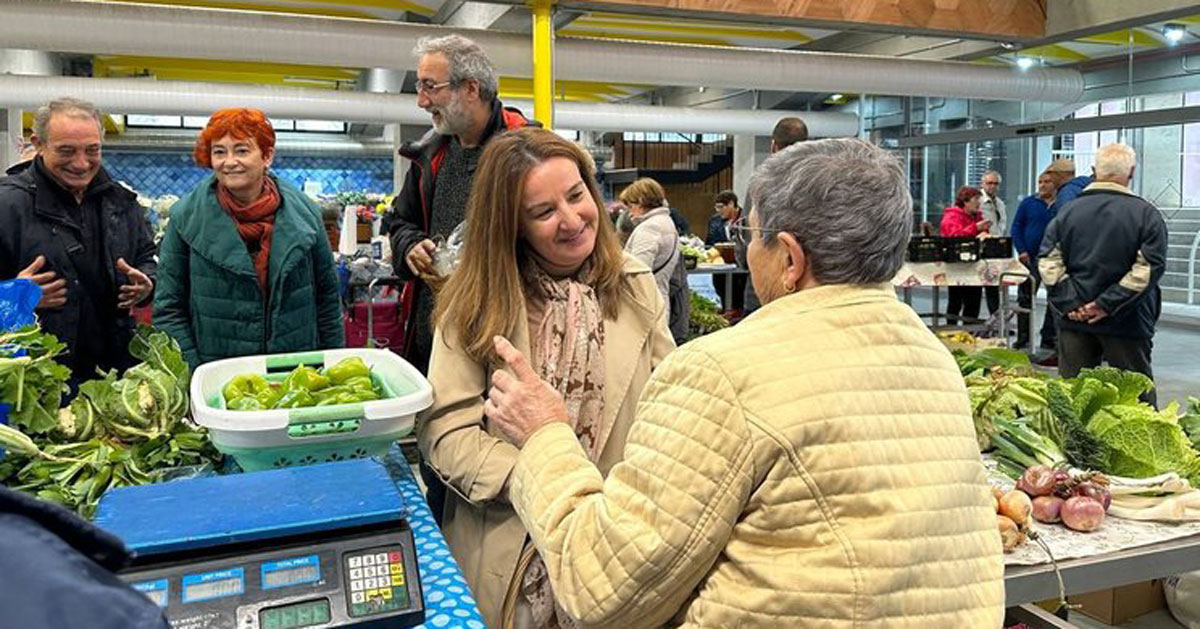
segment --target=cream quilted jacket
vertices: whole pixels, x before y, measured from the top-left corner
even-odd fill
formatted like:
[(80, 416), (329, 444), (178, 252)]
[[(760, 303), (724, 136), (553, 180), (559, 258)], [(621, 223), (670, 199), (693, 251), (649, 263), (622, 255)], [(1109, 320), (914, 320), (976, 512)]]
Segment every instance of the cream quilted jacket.
[(622, 461), (602, 479), (565, 425), (555, 424), (537, 431), (522, 449), (513, 472), (511, 501), (545, 558), (559, 602), (585, 625), (628, 628), (681, 624), (686, 627), (822, 627), (992, 628), (1002, 623), (1004, 595), (1001, 545), (976, 443), (965, 388), (953, 359), (910, 309), (897, 301), (890, 285), (868, 287), (822, 286), (777, 300), (732, 329), (693, 342), (676, 351), (656, 370), (641, 397)]

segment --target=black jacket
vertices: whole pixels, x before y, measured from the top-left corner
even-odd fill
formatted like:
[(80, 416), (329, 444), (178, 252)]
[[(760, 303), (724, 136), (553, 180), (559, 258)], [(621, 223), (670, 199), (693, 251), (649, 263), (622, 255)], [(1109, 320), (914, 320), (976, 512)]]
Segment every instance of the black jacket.
[(112, 573), (128, 564), (130, 557), (121, 541), (64, 509), (0, 486), (0, 626), (24, 629), (58, 629), (80, 627), (92, 629), (165, 629), (169, 626), (160, 609), (143, 594), (131, 588)]
[[(399, 150), (399, 155), (411, 161), (403, 186), (394, 199), (391, 210), (385, 217), (383, 228), (389, 235), (394, 273), (403, 280), (414, 280), (413, 306), (409, 313), (404, 353), (412, 363), (424, 372), (432, 342), (432, 329), (428, 320), (432, 301), (423, 282), (413, 276), (405, 260), (406, 253), (415, 245), (438, 231), (433, 226), (436, 209), (429, 206), (433, 201), (438, 170), (452, 138), (432, 130), (417, 142), (404, 144)], [(491, 118), (479, 145), (484, 145), (497, 133), (529, 126), (541, 127), (540, 123), (526, 119), (517, 109), (503, 107), (498, 98), (494, 103)], [(448, 236), (458, 221), (450, 221), (442, 236)]]
[[(1140, 339), (1153, 337), (1156, 323), (1161, 311), (1160, 281), (1165, 270), (1168, 236), (1166, 224), (1157, 208), (1119, 184), (1097, 182), (1089, 186), (1048, 224), (1038, 262), (1040, 272), (1049, 294), (1049, 305), (1058, 316), (1060, 328), (1081, 332)], [(1064, 316), (1093, 300), (1109, 315), (1095, 324), (1071, 321)]]
[[(0, 179), (0, 272), (0, 279), (12, 279), (42, 254), (46, 259), (44, 270), (54, 271), (67, 279), (67, 302), (62, 308), (37, 311), (42, 328), (60, 339), (73, 353), (77, 345), (82, 313), (81, 304), (80, 264), (92, 264), (93, 257), (82, 255), (82, 228), (72, 217), (58, 195), (48, 188), (32, 161), (10, 170), (11, 175)], [(136, 201), (137, 195), (103, 175), (105, 182), (90, 189), (88, 195), (98, 197), (100, 212), (100, 231), (103, 236), (103, 259), (108, 262), (101, 271), (115, 293), (127, 279), (116, 271), (116, 261), (121, 258), (153, 279), (156, 273), (155, 248), (143, 211)], [(135, 324), (127, 311), (117, 315), (114, 344), (125, 352)], [(110, 366), (123, 366), (129, 362), (127, 355), (115, 357)], [(86, 378), (94, 374), (75, 374)]]

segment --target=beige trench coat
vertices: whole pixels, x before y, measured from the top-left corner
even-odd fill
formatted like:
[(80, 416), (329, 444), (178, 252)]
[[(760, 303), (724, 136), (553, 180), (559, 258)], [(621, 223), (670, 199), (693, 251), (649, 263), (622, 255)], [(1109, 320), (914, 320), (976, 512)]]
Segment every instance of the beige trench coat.
[[(508, 481), (519, 452), (483, 415), (484, 397), (490, 385), (491, 369), (444, 342), (443, 329), (435, 331), (429, 376), (434, 392), (434, 405), (419, 418), (417, 429), (419, 445), (425, 459), (448, 486), (443, 532), (489, 627), (500, 628), (502, 612), (528, 534), (508, 501)], [(623, 272), (630, 288), (619, 307), (616, 320), (605, 320), (605, 392), (604, 419), (613, 425), (597, 464), (603, 474), (622, 459), (627, 433), (633, 419), (637, 400), (653, 368), (675, 347), (667, 328), (665, 307), (649, 269), (626, 254)], [(526, 315), (522, 312), (512, 342), (517, 349), (529, 356), (530, 341)]]

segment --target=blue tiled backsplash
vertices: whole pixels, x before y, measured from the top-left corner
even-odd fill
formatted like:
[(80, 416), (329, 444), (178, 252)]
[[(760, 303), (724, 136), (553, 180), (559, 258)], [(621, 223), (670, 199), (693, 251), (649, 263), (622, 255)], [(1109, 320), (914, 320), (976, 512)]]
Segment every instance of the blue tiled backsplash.
[[(320, 181), (323, 193), (332, 194), (347, 191), (389, 194), (393, 192), (393, 163), (390, 157), (332, 157), (276, 156), (271, 172), (302, 190), (306, 181)], [(174, 195), (183, 196), (212, 171), (195, 166), (191, 154), (173, 153), (140, 153), (106, 152), (103, 159), (104, 165), (113, 178), (127, 183), (137, 191), (148, 196)]]

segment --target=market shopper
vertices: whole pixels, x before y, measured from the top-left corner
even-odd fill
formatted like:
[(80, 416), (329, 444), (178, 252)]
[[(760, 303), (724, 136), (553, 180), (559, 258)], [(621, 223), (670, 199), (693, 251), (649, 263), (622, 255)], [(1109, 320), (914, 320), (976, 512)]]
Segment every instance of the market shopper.
[[(982, 175), (980, 182), (980, 211), (983, 217), (989, 221), (988, 234), (992, 236), (1005, 236), (1008, 232), (1008, 218), (1006, 205), (999, 195), (999, 188), (1002, 180), (999, 171), (989, 170)], [(984, 288), (984, 292), (989, 314), (993, 314), (999, 311), (1000, 298), (1000, 286), (989, 286)]]
[[(1164, 274), (1168, 242), (1167, 225), (1156, 207), (1128, 189), (1136, 164), (1134, 149), (1120, 143), (1101, 146), (1095, 156), (1095, 180), (1050, 222), (1043, 241), (1038, 266), (1049, 295), (1049, 303), (1059, 318), (1058, 355), (1060, 377), (1076, 377), (1082, 368), (1097, 366), (1104, 362), (1114, 367), (1140, 372), (1152, 378), (1151, 355), (1154, 333), (1161, 310), (1160, 280)], [(1154, 405), (1157, 395), (1151, 390), (1142, 399)]]
[(1087, 175), (1076, 176), (1076, 167), (1072, 160), (1063, 158), (1052, 161), (1044, 172), (1049, 173), (1053, 179), (1056, 191), (1054, 201), (1050, 207), (1050, 215), (1052, 219), (1068, 204), (1076, 199), (1086, 187), (1095, 181), (1095, 177)]
[(323, 227), (320, 209), (304, 194), (269, 171), (275, 152), (275, 133), (265, 114), (257, 109), (233, 108), (216, 111), (197, 139), (194, 152), (196, 164), (214, 171), (171, 208), (171, 218), (161, 244), (159, 286), (154, 300), (154, 324), (175, 338), (192, 369), (205, 362), (230, 357), (343, 347), (344, 342), (338, 286), (330, 244)]
[(765, 306), (733, 328), (693, 341), (673, 353), (656, 369), (640, 399), (623, 459), (604, 477), (575, 437), (561, 396), (531, 369), (526, 351), (499, 337), (495, 349), (508, 368), (493, 375), (486, 417), (521, 448), (511, 472), (509, 498), (545, 561), (558, 602), (570, 616), (589, 626), (658, 627), (669, 621), (687, 627), (999, 627), (1004, 615), (1003, 561), (994, 512), (961, 375), (952, 357), (912, 311), (896, 299), (890, 280), (901, 266), (911, 228), (911, 201), (903, 168), (893, 156), (860, 140), (840, 139), (801, 144), (768, 159), (753, 176), (748, 234), (751, 275)]
[[(1032, 308), (1034, 295), (1038, 286), (1037, 259), (1041, 242), (1050, 219), (1050, 206), (1054, 200), (1055, 190), (1054, 177), (1049, 173), (1044, 172), (1037, 178), (1037, 193), (1023, 199), (1013, 218), (1011, 236), (1020, 262), (1029, 269), (1032, 276), (1018, 287), (1018, 303), (1023, 308)], [(1053, 352), (1057, 341), (1057, 332), (1052, 309), (1047, 308), (1044, 314), (1040, 335), (1040, 348)], [(1022, 314), (1018, 320), (1018, 334), (1015, 347), (1022, 350), (1030, 345), (1030, 317)]]
[(665, 202), (665, 191), (658, 182), (650, 178), (640, 178), (625, 188), (619, 195), (619, 199), (626, 207), (634, 227), (624, 246), (624, 250), (652, 270), (657, 287), (665, 303), (669, 298), (669, 282), (677, 264), (683, 259), (678, 253), (678, 235)]
[(127, 566), (133, 558), (121, 541), (61, 507), (0, 486), (0, 626), (23, 629), (59, 629), (81, 627), (92, 629), (166, 629), (170, 627), (161, 609), (145, 595), (121, 581), (114, 572)]
[[(970, 186), (962, 186), (956, 194), (954, 205), (945, 209), (941, 220), (940, 231), (942, 236), (975, 238), (989, 230), (992, 223), (980, 213), (981, 190)], [(948, 300), (946, 314), (949, 323), (969, 323), (979, 318), (982, 295), (981, 286), (949, 286), (948, 291)]]
[(102, 165), (103, 125), (100, 112), (89, 102), (61, 97), (40, 108), (34, 118), (32, 142), (38, 151), (33, 159), (14, 167), (0, 185), (0, 279), (27, 278), (39, 284), (44, 292), (36, 310), (42, 329), (68, 345), (61, 362), (72, 369), (72, 385), (96, 376), (96, 369), (123, 369), (135, 363), (127, 350), (135, 327), (129, 309), (147, 301), (153, 292), (156, 270), (154, 242), (135, 194), (111, 179)]
[(417, 423), (418, 443), (425, 459), (449, 487), (443, 531), (489, 627), (559, 627), (546, 572), (509, 502), (510, 477), (519, 451), (487, 417), (497, 400), (487, 397), (498, 362), (491, 339), (503, 334), (531, 358), (531, 368), (551, 382), (557, 396), (565, 397), (570, 438), (587, 451), (583, 456), (605, 472), (620, 460), (638, 396), (652, 369), (675, 347), (666, 328), (665, 305), (649, 269), (620, 250), (611, 222), (601, 214), (602, 203), (590, 157), (582, 149), (548, 130), (524, 129), (493, 138), (482, 155), (469, 202), (466, 243), (460, 265), (437, 295), (436, 326), (429, 376), (436, 401)]
[(415, 281), (414, 306), (409, 314), (404, 352), (407, 359), (423, 373), (427, 371), (432, 339), (433, 297), (428, 280), (438, 281), (433, 265), (436, 252), (435, 238), (447, 238), (465, 217), (469, 193), (483, 147), (499, 132), (538, 124), (528, 120), (516, 109), (504, 107), (498, 97), (498, 77), (492, 62), (478, 44), (458, 35), (420, 39), (413, 53), (418, 56), (417, 75), (418, 105), (432, 115), (433, 129), (417, 142), (404, 145), (399, 151), (400, 156), (411, 161), (402, 189), (395, 197), (392, 210), (385, 218), (385, 231), (389, 234), (395, 272), (402, 278)]

